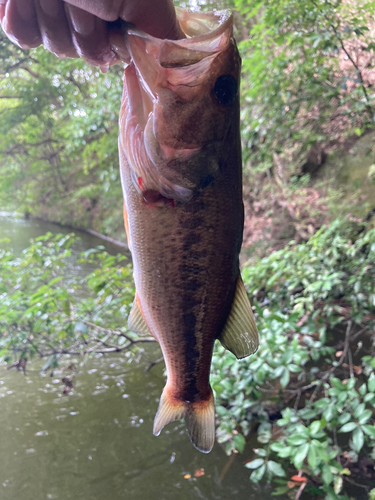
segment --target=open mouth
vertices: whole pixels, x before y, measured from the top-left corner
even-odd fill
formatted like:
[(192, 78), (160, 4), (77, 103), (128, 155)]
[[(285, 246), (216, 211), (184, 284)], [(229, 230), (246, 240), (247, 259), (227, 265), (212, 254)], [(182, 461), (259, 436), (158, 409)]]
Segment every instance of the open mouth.
[(156, 129), (161, 122), (155, 118), (161, 92), (172, 92), (182, 103), (191, 99), (193, 94), (201, 92), (200, 88), (209, 78), (213, 62), (217, 56), (225, 50), (231, 42), (233, 22), (232, 17), (228, 11), (212, 13), (204, 13), (188, 12), (178, 8), (177, 12), (181, 28), (187, 37), (179, 40), (161, 40), (134, 29), (129, 29), (126, 36), (127, 45), (132, 61), (125, 71), (125, 82), (126, 100), (123, 104), (120, 119), (120, 140), (129, 162), (135, 187), (146, 199), (145, 193), (152, 193), (152, 199), (158, 193), (163, 197), (181, 202), (187, 202), (192, 198), (195, 185), (195, 181), (166, 166), (183, 162), (190, 159), (201, 150), (196, 143), (182, 140), (171, 145), (158, 140)]

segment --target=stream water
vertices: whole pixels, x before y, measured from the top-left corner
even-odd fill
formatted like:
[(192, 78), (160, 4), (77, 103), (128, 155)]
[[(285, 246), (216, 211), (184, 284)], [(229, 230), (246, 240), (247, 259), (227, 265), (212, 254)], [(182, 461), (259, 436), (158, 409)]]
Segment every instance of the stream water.
[[(12, 370), (7, 371), (0, 365), (0, 500), (34, 499), (85, 500), (119, 499), (142, 500), (187, 500), (204, 499), (227, 500), (271, 499), (270, 492), (256, 491), (249, 481), (249, 471), (242, 466), (247, 454), (228, 458), (217, 442), (211, 454), (204, 455), (196, 451), (189, 442), (183, 423), (170, 424), (157, 439), (152, 435), (152, 426), (160, 395), (165, 382), (162, 365), (158, 365), (145, 374), (145, 368), (160, 355), (156, 346), (151, 346), (130, 363), (127, 355), (98, 356), (88, 362), (80, 372), (74, 391), (68, 396), (62, 394), (61, 373), (53, 376), (42, 376), (36, 366), (25, 376)], [(49, 223), (19, 220), (3, 214), (0, 218), (0, 238), (9, 237), (16, 254), (28, 245), (29, 240), (47, 232), (64, 233), (71, 231)], [(82, 238), (75, 248), (76, 252), (102, 244), (111, 254), (122, 250), (93, 236), (75, 231)], [(195, 470), (203, 468), (205, 473), (200, 477), (194, 477)], [(77, 272), (86, 272), (78, 268)]]

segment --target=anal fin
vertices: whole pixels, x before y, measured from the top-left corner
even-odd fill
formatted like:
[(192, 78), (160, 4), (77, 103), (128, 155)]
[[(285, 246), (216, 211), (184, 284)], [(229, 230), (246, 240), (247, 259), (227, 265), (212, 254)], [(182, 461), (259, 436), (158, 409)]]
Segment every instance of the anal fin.
[(132, 332), (142, 336), (153, 336), (145, 320), (139, 303), (139, 299), (137, 293), (130, 313), (128, 319), (128, 327)]
[(253, 313), (241, 276), (239, 276), (237, 283), (236, 290), (231, 310), (224, 328), (219, 338), (222, 345), (231, 352), (239, 359), (246, 357), (253, 353), (258, 349), (259, 343), (259, 337)]

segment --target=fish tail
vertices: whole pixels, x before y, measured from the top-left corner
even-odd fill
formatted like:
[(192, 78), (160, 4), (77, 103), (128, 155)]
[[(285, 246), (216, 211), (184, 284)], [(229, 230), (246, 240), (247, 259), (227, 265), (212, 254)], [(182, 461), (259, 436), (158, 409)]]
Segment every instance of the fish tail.
[(212, 450), (215, 440), (215, 418), (214, 397), (211, 390), (209, 397), (207, 399), (187, 404), (187, 408), (185, 414), (185, 420), (187, 432), (191, 442), (200, 452), (208, 453)]
[(168, 386), (166, 386), (163, 391), (155, 418), (154, 422), (153, 433), (156, 437), (159, 435), (164, 426), (171, 422), (178, 420), (184, 417), (186, 406), (185, 402), (174, 397), (170, 393)]
[(171, 422), (184, 418), (188, 435), (195, 448), (204, 453), (208, 453), (212, 450), (215, 439), (215, 421), (214, 398), (211, 389), (209, 396), (205, 399), (193, 402), (189, 402), (181, 400), (170, 395), (167, 386), (163, 392), (160, 401), (158, 410), (155, 419), (153, 432), (155, 436), (159, 435), (164, 426)]

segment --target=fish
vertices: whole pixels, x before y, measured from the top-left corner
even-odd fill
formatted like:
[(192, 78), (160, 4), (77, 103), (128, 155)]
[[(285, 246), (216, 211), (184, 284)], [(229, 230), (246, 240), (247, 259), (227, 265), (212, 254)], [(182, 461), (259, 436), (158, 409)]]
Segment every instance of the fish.
[(239, 93), (241, 61), (233, 35), (233, 17), (227, 10), (211, 13), (189, 12), (179, 8), (177, 16), (185, 38), (177, 40), (157, 39), (134, 28), (127, 28), (126, 43), (132, 62), (125, 67), (124, 90), (119, 119), (119, 146), (121, 179), (124, 196), (124, 222), (132, 257), (136, 295), (128, 321), (129, 330), (141, 335), (152, 335), (159, 343), (165, 360), (167, 379), (155, 418), (153, 432), (157, 437), (167, 423), (184, 418), (188, 435), (195, 448), (204, 453), (210, 452), (215, 442), (215, 414), (213, 393), (209, 380), (214, 344), (217, 339), (240, 360), (257, 351), (259, 340), (252, 309), (240, 274), (239, 257), (242, 241), (244, 218), (242, 195), (242, 173)]

